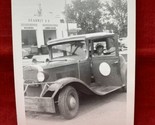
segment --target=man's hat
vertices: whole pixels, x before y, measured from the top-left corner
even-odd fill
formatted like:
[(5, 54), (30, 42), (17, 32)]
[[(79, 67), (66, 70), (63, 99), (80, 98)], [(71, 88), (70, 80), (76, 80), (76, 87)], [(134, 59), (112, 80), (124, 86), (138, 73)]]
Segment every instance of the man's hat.
[(102, 44), (98, 43), (95, 48), (97, 49), (100, 48), (104, 48)]

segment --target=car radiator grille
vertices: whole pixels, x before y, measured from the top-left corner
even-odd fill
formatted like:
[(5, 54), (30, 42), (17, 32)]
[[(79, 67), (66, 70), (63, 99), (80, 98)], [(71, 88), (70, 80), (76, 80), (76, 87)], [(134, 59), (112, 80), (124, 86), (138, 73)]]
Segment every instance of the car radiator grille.
[(24, 81), (28, 83), (28, 82), (32, 83), (33, 82), (37, 82), (37, 73), (38, 73), (37, 69), (27, 69), (29, 70), (26, 69), (24, 70), (23, 71), (23, 77)]

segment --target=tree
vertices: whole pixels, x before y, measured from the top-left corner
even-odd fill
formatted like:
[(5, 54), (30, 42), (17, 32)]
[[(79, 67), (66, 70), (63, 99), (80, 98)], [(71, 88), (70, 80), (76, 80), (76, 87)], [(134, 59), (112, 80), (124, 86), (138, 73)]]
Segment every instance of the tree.
[(65, 13), (67, 17), (68, 22), (72, 21), (73, 23), (73, 21), (77, 23), (78, 27), (81, 28), (80, 34), (87, 33), (98, 32), (102, 30), (102, 25), (100, 21), (102, 15), (100, 9), (101, 11), (102, 4), (98, 1), (100, 0), (75, 0), (73, 1), (72, 2), (72, 3), (67, 5), (66, 8), (66, 13)]
[(106, 21), (110, 23), (108, 24), (112, 24), (116, 26), (117, 26), (118, 32), (120, 36), (126, 36), (127, 34), (127, 0), (111, 0), (111, 2), (105, 2), (104, 7), (104, 14), (103, 12), (104, 16), (103, 14), (104, 19), (102, 20), (108, 20)]

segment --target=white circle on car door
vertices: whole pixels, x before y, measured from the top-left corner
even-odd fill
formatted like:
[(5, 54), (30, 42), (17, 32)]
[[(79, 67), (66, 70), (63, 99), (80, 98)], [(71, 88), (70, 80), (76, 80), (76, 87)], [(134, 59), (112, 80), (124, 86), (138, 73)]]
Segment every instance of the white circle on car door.
[(100, 73), (104, 76), (108, 76), (110, 74), (111, 70), (111, 69), (108, 63), (104, 62), (103, 62), (99, 65), (99, 69)]

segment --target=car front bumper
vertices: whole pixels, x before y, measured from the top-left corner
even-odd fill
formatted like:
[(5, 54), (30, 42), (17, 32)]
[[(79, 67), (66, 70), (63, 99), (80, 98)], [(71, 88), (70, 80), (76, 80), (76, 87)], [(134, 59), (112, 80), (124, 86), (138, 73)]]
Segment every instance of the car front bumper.
[(53, 98), (49, 97), (31, 97), (25, 96), (25, 111), (29, 111), (42, 112), (50, 113), (54, 113), (56, 112), (55, 109), (55, 103)]

